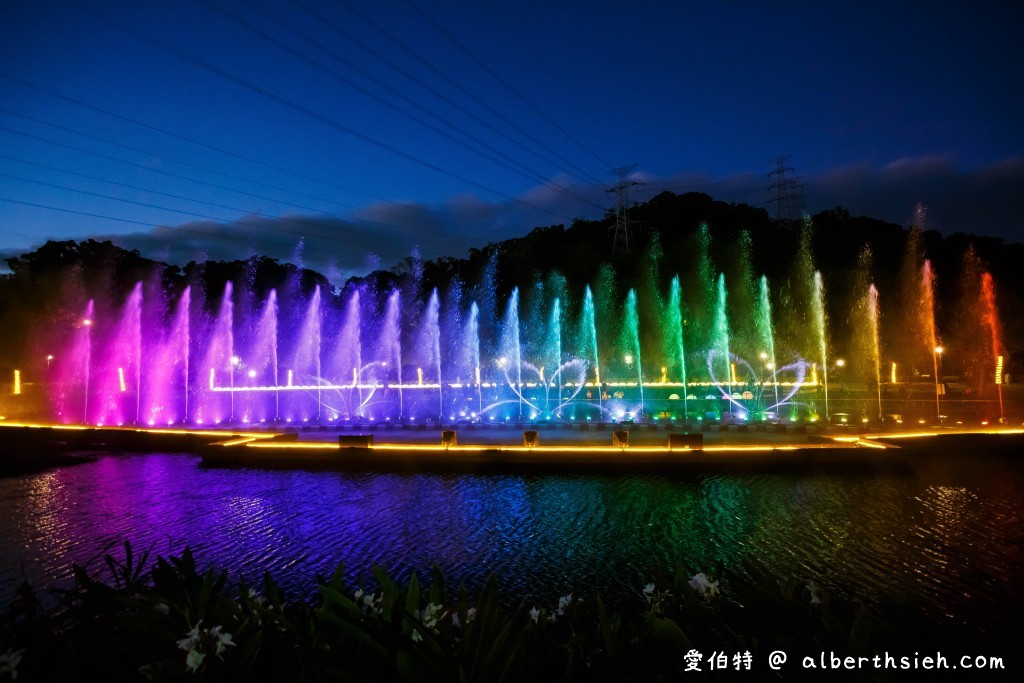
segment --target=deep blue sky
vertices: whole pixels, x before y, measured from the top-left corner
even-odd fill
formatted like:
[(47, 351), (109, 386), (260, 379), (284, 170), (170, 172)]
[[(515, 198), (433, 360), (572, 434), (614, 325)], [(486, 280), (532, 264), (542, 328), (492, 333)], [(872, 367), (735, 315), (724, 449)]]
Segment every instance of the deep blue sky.
[(462, 2), (323, 0), (288, 1), (68, 2), (41, 0), (0, 3), (0, 252), (9, 255), (54, 239), (117, 236), (122, 245), (180, 263), (195, 258), (232, 258), (259, 251), (288, 260), (303, 235), (305, 263), (341, 277), (374, 261), (390, 265), (418, 245), (423, 256), (464, 255), (466, 248), (525, 233), (533, 227), (599, 216), (610, 204), (611, 168), (637, 163), (633, 178), (646, 183), (639, 200), (664, 189), (705, 191), (725, 201), (766, 202), (770, 159), (789, 154), (811, 212), (837, 205), (904, 224), (920, 201), (928, 208), (929, 227), (1024, 238), (1024, 60), (1018, 42), (1024, 4), (988, 1), (954, 9), (935, 2)]

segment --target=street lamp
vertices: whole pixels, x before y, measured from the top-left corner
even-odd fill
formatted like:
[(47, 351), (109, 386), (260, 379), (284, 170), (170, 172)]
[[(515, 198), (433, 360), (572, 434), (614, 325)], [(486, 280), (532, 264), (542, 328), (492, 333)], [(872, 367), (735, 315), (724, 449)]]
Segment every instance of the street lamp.
[(232, 355), (230, 365), (230, 405), (229, 418), (232, 423), (234, 420), (234, 376), (235, 368), (241, 366), (241, 361), (240, 357), (236, 355)]
[(844, 358), (838, 358), (835, 360), (836, 376), (838, 380), (838, 387), (840, 392), (844, 391), (845, 387), (844, 385), (845, 373), (841, 372), (845, 368), (846, 362)]
[(86, 335), (85, 374), (84, 393), (84, 418), (83, 423), (88, 425), (88, 413), (89, 389), (91, 370), (91, 353), (92, 349), (91, 336), (91, 332), (93, 321), (91, 318), (84, 318), (81, 323), (85, 327)]

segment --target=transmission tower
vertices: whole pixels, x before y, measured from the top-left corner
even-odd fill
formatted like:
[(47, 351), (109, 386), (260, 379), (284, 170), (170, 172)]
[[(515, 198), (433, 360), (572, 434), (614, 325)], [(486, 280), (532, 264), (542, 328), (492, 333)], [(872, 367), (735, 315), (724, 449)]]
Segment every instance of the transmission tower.
[(804, 208), (803, 195), (803, 187), (797, 182), (799, 178), (793, 176), (794, 168), (785, 164), (792, 155), (786, 155), (770, 161), (776, 168), (765, 177), (772, 183), (768, 188), (772, 193), (772, 197), (768, 203), (775, 203), (775, 223), (791, 222), (802, 216)]
[(635, 221), (631, 220), (628, 214), (629, 202), (629, 189), (640, 186), (637, 182), (628, 180), (628, 176), (635, 168), (637, 163), (611, 170), (610, 173), (617, 176), (618, 180), (613, 187), (605, 191), (615, 194), (617, 198), (616, 217), (616, 222), (614, 227), (613, 254), (621, 251), (628, 254), (630, 249), (630, 228), (639, 224)]

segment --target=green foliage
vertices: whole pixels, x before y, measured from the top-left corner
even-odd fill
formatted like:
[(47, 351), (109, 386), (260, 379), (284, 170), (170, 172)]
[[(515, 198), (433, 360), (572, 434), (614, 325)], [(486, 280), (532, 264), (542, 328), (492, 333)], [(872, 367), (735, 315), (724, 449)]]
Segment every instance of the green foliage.
[[(564, 597), (552, 608), (504, 607), (497, 579), (492, 577), (477, 600), (470, 601), (464, 589), (451, 596), (438, 569), (424, 588), (414, 574), (406, 585), (398, 585), (383, 569), (375, 568), (376, 590), (350, 589), (341, 568), (320, 584), (318, 604), (289, 603), (268, 574), (258, 590), (246, 584), (228, 589), (227, 572), (201, 571), (188, 548), (179, 557), (161, 558), (146, 572), (147, 552), (136, 557), (126, 542), (123, 558), (106, 555), (101, 573), (74, 566), (75, 587), (58, 593), (58, 606), (44, 610), (33, 590), (24, 584), (0, 624), (0, 653), (18, 654), (18, 680), (103, 680), (330, 681), (424, 681), (675, 680), (684, 675), (689, 651), (751, 653), (754, 665), (744, 679), (757, 680), (772, 678), (765, 664), (769, 652), (780, 649), (790, 653), (832, 651), (848, 657), (916, 646), (912, 638), (935, 637), (915, 607), (907, 602), (882, 607), (882, 620), (847, 602), (834, 599), (813, 585), (782, 587), (758, 562), (747, 561), (740, 571), (719, 571), (720, 581), (680, 570), (643, 589), (634, 607), (612, 612), (600, 597)], [(802, 673), (795, 668), (786, 677)]]

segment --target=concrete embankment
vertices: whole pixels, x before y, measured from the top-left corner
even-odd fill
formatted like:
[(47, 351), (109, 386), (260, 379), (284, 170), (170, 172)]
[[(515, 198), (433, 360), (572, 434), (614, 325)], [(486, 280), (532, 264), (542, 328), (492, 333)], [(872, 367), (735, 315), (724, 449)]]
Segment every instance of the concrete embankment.
[(1008, 429), (907, 431), (890, 433), (808, 432), (773, 433), (743, 432), (707, 434), (614, 429), (590, 435), (565, 432), (494, 430), (489, 431), (421, 430), (376, 434), (351, 430), (327, 432), (294, 429), (284, 432), (254, 431), (107, 428), (11, 424), (0, 426), (0, 475), (17, 474), (82, 462), (89, 454), (162, 452), (201, 454), (203, 466), (386, 472), (665, 473), (776, 472), (792, 473), (837, 472), (866, 473), (881, 471), (914, 473), (929, 468), (932, 458), (1023, 462), (1016, 455), (1024, 451), (1022, 431)]

